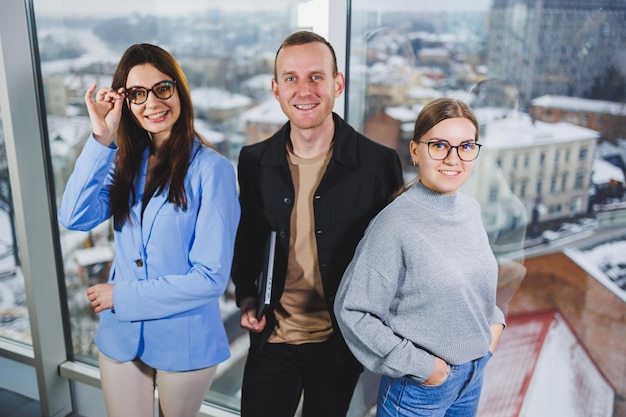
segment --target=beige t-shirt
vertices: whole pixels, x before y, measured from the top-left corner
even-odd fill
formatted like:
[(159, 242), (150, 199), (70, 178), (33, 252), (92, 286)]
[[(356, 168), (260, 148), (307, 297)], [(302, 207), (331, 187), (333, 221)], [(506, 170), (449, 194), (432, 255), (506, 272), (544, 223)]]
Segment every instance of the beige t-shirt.
[(275, 312), (278, 322), (273, 334), (269, 337), (269, 342), (297, 344), (321, 342), (328, 340), (333, 331), (330, 317), (324, 297), (318, 261), (314, 224), (313, 201), (314, 194), (324, 173), (332, 152), (308, 159), (299, 158), (288, 150), (288, 159), (295, 190), (295, 205), (291, 215), (290, 224), (291, 232), (285, 288)]

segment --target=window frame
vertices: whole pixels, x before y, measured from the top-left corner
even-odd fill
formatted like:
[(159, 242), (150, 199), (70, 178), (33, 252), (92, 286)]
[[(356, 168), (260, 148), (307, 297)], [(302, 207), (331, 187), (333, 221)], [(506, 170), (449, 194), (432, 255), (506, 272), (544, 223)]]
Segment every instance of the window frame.
[[(65, 288), (56, 211), (54, 186), (49, 149), (44, 94), (37, 47), (33, 0), (4, 0), (0, 21), (0, 109), (3, 120), (11, 187), (13, 193), (17, 239), (22, 259), (28, 309), (33, 343), (29, 346), (0, 338), (0, 365), (17, 369), (15, 373), (0, 373), (0, 386), (40, 401), (42, 415), (64, 415), (74, 412), (80, 413), (82, 403), (86, 412), (105, 415), (100, 391), (100, 376), (97, 366), (72, 360), (69, 316), (64, 292)], [(328, 33), (324, 34), (335, 49), (340, 70), (347, 76), (347, 50), (350, 0), (328, 1)], [(240, 415), (225, 407), (204, 402), (198, 416), (226, 417)], [(335, 100), (334, 112), (344, 116), (347, 91)], [(55, 277), (50, 277), (50, 265), (54, 265)], [(42, 196), (47, 199), (47, 204), (41, 204)], [(32, 161), (43, 161), (39, 165)]]

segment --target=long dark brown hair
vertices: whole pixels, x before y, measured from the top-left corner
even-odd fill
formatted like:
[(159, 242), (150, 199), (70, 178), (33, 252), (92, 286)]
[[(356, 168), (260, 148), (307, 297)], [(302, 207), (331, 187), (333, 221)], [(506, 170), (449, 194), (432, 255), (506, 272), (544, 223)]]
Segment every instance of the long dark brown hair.
[[(178, 208), (187, 209), (187, 199), (184, 187), (184, 181), (188, 168), (194, 137), (198, 137), (200, 141), (208, 146), (212, 146), (196, 132), (193, 124), (194, 114), (188, 83), (182, 69), (172, 55), (160, 47), (149, 44), (136, 44), (129, 47), (123, 55), (115, 71), (112, 82), (112, 88), (117, 89), (125, 87), (129, 71), (137, 65), (150, 64), (163, 73), (175, 80), (181, 109), (180, 116), (173, 126), (170, 138), (164, 143), (157, 156), (157, 160), (151, 172), (150, 180), (146, 187), (145, 192), (148, 197), (155, 193), (160, 194), (169, 186), (167, 200)], [(155, 152), (150, 133), (141, 127), (129, 108), (130, 103), (126, 100), (122, 110), (121, 120), (117, 134), (116, 143), (119, 148), (116, 154), (112, 186), (110, 192), (110, 204), (117, 228), (130, 220), (130, 208), (136, 198), (136, 179), (145, 149), (149, 148), (151, 153)]]

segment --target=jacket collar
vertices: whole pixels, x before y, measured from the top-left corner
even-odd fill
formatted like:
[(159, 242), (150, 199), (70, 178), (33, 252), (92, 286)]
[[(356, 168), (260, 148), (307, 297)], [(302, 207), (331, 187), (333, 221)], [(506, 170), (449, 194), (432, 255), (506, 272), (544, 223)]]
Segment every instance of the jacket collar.
[[(333, 118), (335, 126), (335, 130), (333, 138), (333, 153), (331, 158), (335, 163), (346, 166), (350, 168), (355, 168), (358, 166), (357, 159), (357, 142), (356, 138), (357, 134), (355, 130), (339, 116), (333, 112)], [(260, 160), (261, 165), (272, 166), (278, 166), (287, 164), (286, 144), (289, 139), (291, 129), (290, 122), (286, 122), (278, 132), (268, 139), (267, 146)]]

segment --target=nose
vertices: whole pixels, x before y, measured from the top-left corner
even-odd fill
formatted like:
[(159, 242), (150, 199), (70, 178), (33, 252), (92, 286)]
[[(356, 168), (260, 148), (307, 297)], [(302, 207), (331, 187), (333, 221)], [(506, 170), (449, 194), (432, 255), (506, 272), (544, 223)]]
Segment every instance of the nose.
[(458, 164), (461, 160), (458, 153), (458, 147), (450, 147), (448, 154), (444, 159), (444, 163), (452, 165)]
[(297, 89), (299, 95), (302, 96), (307, 96), (309, 95), (311, 90), (308, 82), (304, 81), (305, 82), (299, 82), (297, 86), (298, 91)]
[(151, 90), (147, 92), (147, 98), (145, 103), (146, 107), (150, 107), (154, 106), (154, 103), (160, 101), (153, 91), (151, 91)]

